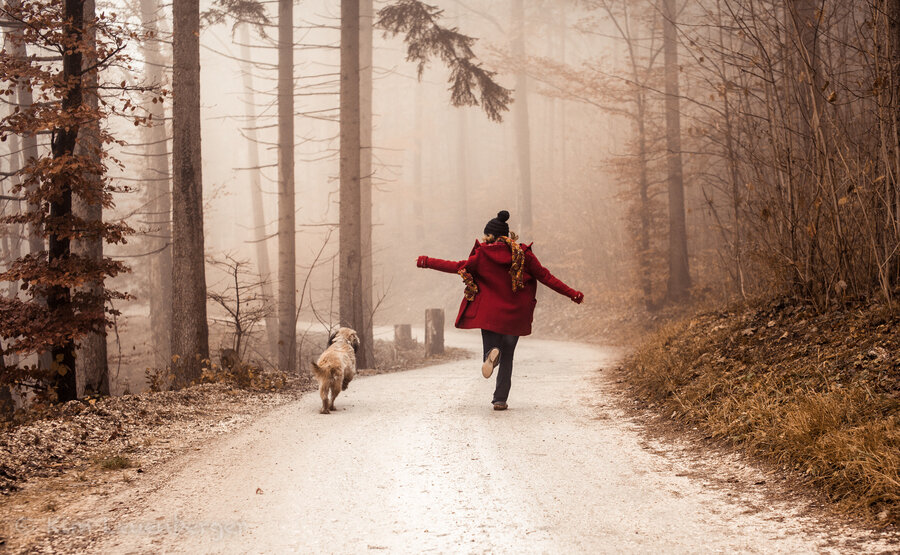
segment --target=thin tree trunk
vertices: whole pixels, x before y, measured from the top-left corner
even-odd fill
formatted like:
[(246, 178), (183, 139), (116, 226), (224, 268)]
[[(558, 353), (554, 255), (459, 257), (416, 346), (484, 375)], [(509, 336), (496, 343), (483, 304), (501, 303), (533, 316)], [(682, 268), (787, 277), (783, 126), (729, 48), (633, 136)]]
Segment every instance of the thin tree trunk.
[[(63, 55), (63, 82), (71, 83), (63, 95), (61, 106), (64, 113), (72, 113), (81, 108), (83, 102), (82, 69), (82, 55), (81, 48), (84, 8), (84, 0), (65, 0), (64, 11), (66, 19), (63, 31), (76, 47), (65, 51)], [(77, 399), (77, 389), (74, 342), (70, 339), (57, 344), (51, 350), (53, 364), (51, 368), (53, 386), (59, 403)], [(51, 314), (59, 320), (70, 321), (74, 317), (70, 288), (64, 285), (52, 285), (48, 291), (47, 304)], [(80, 126), (76, 125), (54, 129), (51, 151), (54, 160), (74, 156)], [(50, 218), (56, 222), (71, 219), (73, 215), (72, 188), (70, 183), (63, 180), (55, 184), (60, 192), (50, 203)], [(71, 241), (68, 234), (55, 227), (49, 228), (49, 267), (65, 263), (71, 254)]]
[(649, 162), (648, 139), (646, 129), (646, 99), (643, 90), (636, 91), (637, 99), (637, 111), (636, 122), (638, 134), (639, 190), (639, 218), (640, 226), (638, 232), (638, 279), (643, 296), (645, 305), (648, 310), (655, 308), (652, 296), (652, 286), (650, 256), (650, 238), (651, 212), (649, 192)]
[[(22, 255), (22, 242), (24, 231), (23, 225), (18, 224), (6, 224), (6, 229), (4, 235), (6, 257), (3, 261), (8, 269), (12, 261), (19, 259)], [(20, 182), (18, 175), (21, 169), (20, 141), (18, 135), (9, 135), (8, 140), (10, 150), (8, 170), (11, 175), (11, 188)], [(2, 216), (7, 216), (13, 213), (21, 213), (21, 201), (3, 201)], [(21, 282), (10, 280), (8, 284), (7, 294), (9, 298), (17, 298)]]
[(720, 2), (717, 0), (716, 11), (718, 18), (718, 41), (721, 46), (719, 71), (723, 88), (722, 98), (723, 106), (725, 156), (728, 163), (731, 193), (732, 223), (732, 261), (734, 265), (734, 275), (735, 287), (742, 297), (746, 298), (743, 270), (743, 250), (741, 230), (741, 211), (740, 176), (738, 156), (735, 144), (735, 129), (728, 85), (728, 65), (725, 55), (725, 35)]
[[(27, 237), (30, 254), (38, 254), (45, 251), (47, 245), (40, 225), (32, 223), (26, 226)], [(21, 136), (22, 159), (23, 165), (27, 165), (29, 161), (38, 159), (39, 153), (36, 134), (28, 134)], [(22, 40), (22, 29), (17, 26), (13, 26), (6, 31), (11, 35), (15, 35), (16, 39), (11, 41), (9, 52), (13, 56), (23, 58), (27, 55), (25, 46)], [(16, 87), (16, 95), (18, 106), (25, 110), (33, 105), (32, 91), (26, 82), (20, 81)], [(52, 356), (49, 350), (38, 354), (38, 365), (41, 370), (48, 371), (52, 364)], [(20, 0), (11, 0), (5, 3), (12, 8), (17, 8), (22, 5)], [(38, 205), (28, 202), (27, 211), (31, 213), (41, 209)]]
[[(7, 386), (0, 387), (0, 420), (8, 419), (14, 414), (15, 408), (15, 403), (12, 396), (12, 392), (11, 388)], [(0, 373), (5, 373), (6, 369), (5, 358), (0, 354)]]
[[(567, 187), (568, 181), (566, 158), (567, 151), (566, 144), (567, 133), (566, 132), (568, 102), (563, 97), (555, 100), (558, 111), (557, 128), (553, 130), (558, 135), (556, 145), (560, 151), (557, 156), (560, 167), (558, 182)], [(567, 6), (560, 6), (559, 13), (559, 20), (557, 24), (558, 35), (557, 40), (558, 53), (557, 54), (557, 61), (564, 65), (567, 63), (567, 40), (568, 36), (567, 27)]]
[(296, 372), (296, 244), (294, 158), (293, 18), (293, 0), (279, 0), (278, 45), (278, 193), (278, 303), (279, 347), (278, 366), (283, 371)]
[(469, 174), (469, 155), (468, 148), (470, 139), (469, 135), (468, 114), (465, 109), (458, 109), (456, 114), (457, 122), (457, 158), (456, 162), (458, 189), (456, 201), (458, 208), (457, 226), (460, 236), (464, 237), (472, 233), (468, 220), (469, 216), (468, 200), (469, 188), (468, 178)]
[[(247, 157), (254, 230), (254, 242), (257, 259), (257, 268), (263, 297), (266, 303), (272, 303), (275, 299), (271, 281), (272, 275), (270, 268), (269, 254), (267, 242), (266, 221), (262, 195), (259, 149), (256, 127), (255, 101), (253, 87), (252, 64), (248, 63), (251, 58), (249, 43), (250, 39), (249, 24), (242, 24), (240, 33), (241, 47), (241, 58), (248, 61), (243, 63), (242, 73), (244, 89), (245, 116), (248, 123), (245, 132), (247, 141), (248, 157)], [(279, 331), (277, 314), (269, 312), (265, 318), (265, 322), (270, 356), (277, 360), (279, 351), (278, 346)]]
[[(4, 48), (12, 57), (24, 58), (27, 54), (23, 39), (21, 27), (13, 25), (4, 30), (13, 39)], [(31, 160), (38, 158), (38, 152), (37, 137), (33, 134), (21, 136), (22, 146), (22, 160), (25, 165)], [(28, 232), (29, 252), (33, 254), (43, 251), (46, 247), (40, 228), (34, 224), (28, 224)], [(32, 90), (25, 81), (20, 81), (16, 87), (16, 95), (18, 106), (25, 110), (33, 104)], [(5, 3), (13, 10), (21, 6), (21, 0), (10, 0)], [(28, 207), (29, 213), (40, 209), (37, 205), (29, 203)]]
[[(172, 294), (172, 235), (171, 226), (172, 212), (171, 169), (168, 151), (169, 140), (165, 122), (166, 110), (163, 102), (147, 102), (147, 108), (154, 123), (144, 129), (147, 163), (144, 173), (147, 214), (146, 220), (151, 230), (146, 239), (147, 248), (150, 253), (148, 283), (152, 350), (155, 367), (162, 368), (171, 363)], [(143, 28), (154, 36), (140, 42), (145, 61), (145, 73), (148, 81), (153, 85), (162, 86), (165, 80), (164, 68), (166, 64), (160, 49), (159, 28), (160, 6), (157, 0), (140, 0), (141, 18)]]
[[(20, 224), (9, 224), (5, 224), (4, 236), (6, 259), (2, 261), (8, 267), (15, 260), (19, 259), (22, 255), (22, 241), (24, 237), (24, 226)], [(22, 168), (22, 162), (21, 143), (18, 135), (12, 134), (7, 137), (9, 152), (7, 169), (10, 175), (8, 192), (21, 183), (21, 177), (19, 173)], [(16, 56), (16, 49), (20, 47), (12, 41), (12, 29), (7, 29), (4, 38), (2, 52), (12, 56)], [(3, 201), (2, 216), (21, 212), (21, 201)], [(8, 281), (8, 296), (15, 299), (18, 295), (20, 281)], [(9, 110), (14, 110), (14, 106), (8, 106)], [(21, 50), (17, 53), (21, 56)], [(0, 183), (0, 189), (4, 188)]]
[(666, 108), (666, 132), (669, 214), (669, 273), (667, 287), (667, 299), (678, 301), (687, 297), (691, 283), (688, 261), (684, 196), (683, 167), (681, 143), (678, 49), (677, 29), (675, 0), (663, 0)]
[[(521, 69), (516, 72), (515, 84), (516, 98), (513, 106), (516, 134), (516, 147), (519, 175), (520, 227), (522, 236), (527, 237), (531, 233), (533, 226), (532, 203), (531, 144), (528, 99), (528, 79), (525, 70)], [(525, 44), (524, 13), (524, 0), (512, 0), (512, 55), (523, 64), (526, 56)]]
[(373, 154), (373, 37), (374, 10), (373, 0), (360, 0), (359, 66), (360, 90), (360, 225), (361, 261), (363, 312), (362, 328), (359, 332), (362, 346), (357, 361), (360, 368), (374, 368), (376, 363), (374, 349), (374, 294), (372, 236), (373, 230), (372, 204)]
[[(76, 368), (79, 381), (78, 389), (81, 394), (109, 395), (110, 389), (107, 355), (106, 328), (104, 323), (101, 329), (88, 333), (77, 342)], [(76, 216), (88, 222), (98, 223), (102, 221), (103, 213), (101, 200), (104, 184), (100, 175), (91, 175), (86, 177), (96, 196), (96, 201), (90, 204), (77, 195), (73, 198), (73, 211)], [(100, 161), (102, 146), (99, 139), (99, 122), (92, 122), (80, 128), (76, 154), (92, 158), (96, 163)], [(72, 242), (73, 252), (91, 260), (99, 265), (103, 258), (103, 240), (100, 234), (91, 234)], [(103, 296), (104, 287), (102, 282), (89, 282), (80, 289), (90, 296), (90, 305), (86, 310), (92, 312), (99, 321), (105, 321), (105, 302)], [(92, 111), (98, 108), (98, 75), (95, 69), (82, 76), (86, 93), (85, 103)], [(96, 40), (95, 17), (95, 0), (84, 0), (85, 41), (91, 43)], [(88, 68), (97, 62), (94, 58), (85, 58), (83, 65)]]
[(423, 159), (424, 151), (423, 147), (425, 136), (424, 113), (424, 94), (422, 90), (423, 84), (419, 84), (415, 90), (414, 136), (415, 144), (413, 152), (413, 180), (412, 203), (413, 211), (412, 218), (414, 223), (415, 235), (414, 240), (418, 249), (422, 249), (426, 243), (426, 230), (424, 224), (424, 206)]
[[(889, 260), (893, 255), (892, 246), (896, 244), (900, 238), (900, 134), (900, 0), (886, 0), (888, 5), (885, 11), (888, 21), (889, 71), (891, 83), (890, 100), (887, 107), (889, 112), (881, 118), (889, 121), (890, 129), (890, 137), (887, 148), (892, 155), (891, 160), (884, 160), (888, 166), (893, 162), (891, 170), (884, 173), (890, 178), (885, 180), (885, 185), (888, 189), (885, 201), (885, 237), (883, 241), (884, 261)], [(893, 299), (892, 286), (897, 282), (900, 265), (895, 263), (892, 269), (890, 264), (882, 271), (883, 291), (890, 306)]]
[[(469, 224), (469, 207), (468, 203), (469, 191), (469, 144), (470, 140), (469, 133), (469, 112), (465, 109), (461, 108), (456, 110), (455, 116), (457, 125), (456, 136), (457, 141), (456, 150), (456, 169), (457, 193), (455, 201), (458, 208), (456, 220), (456, 231), (460, 237), (465, 237), (472, 233), (472, 229)], [(456, 14), (456, 25), (461, 28), (463, 27), (460, 15), (461, 8), (457, 5)]]
[(361, 151), (360, 114), (360, 54), (359, 50), (360, 24), (359, 0), (341, 0), (341, 73), (340, 96), (340, 230), (339, 275), (340, 319), (341, 325), (358, 330), (362, 328), (364, 318), (361, 286), (362, 282), (360, 202), (360, 155)]
[[(7, 269), (14, 260), (21, 258), (21, 251), (19, 237), (21, 233), (16, 231), (22, 227), (7, 224), (7, 228), (3, 234), (2, 249), (2, 262)], [(12, 396), (12, 390), (10, 386), (0, 386), (0, 419), (7, 419), (14, 413), (15, 405)], [(12, 179), (16, 179), (15, 175), (20, 171), (19, 141), (17, 135), (11, 135), (8, 139), (10, 151), (8, 172), (12, 175)], [(9, 281), (7, 294), (9, 298), (16, 298), (18, 294), (19, 282)], [(0, 353), (0, 373), (6, 372), (6, 357)], [(3, 202), (0, 217), (9, 215), (7, 211), (12, 202)], [(10, 357), (10, 365), (15, 366), (19, 364), (18, 356), (11, 352)], [(7, 52), (8, 44), (4, 44), (4, 52)], [(0, 345), (0, 352), (2, 352), (2, 345)], [(4, 190), (0, 185), (0, 191)]]
[(199, 0), (179, 0), (173, 3), (173, 56), (174, 60), (173, 83), (173, 246), (172, 303), (173, 311), (171, 339), (173, 357), (179, 356), (175, 365), (177, 385), (183, 386), (199, 379), (204, 361), (209, 358), (204, 249), (201, 157), (200, 82)]

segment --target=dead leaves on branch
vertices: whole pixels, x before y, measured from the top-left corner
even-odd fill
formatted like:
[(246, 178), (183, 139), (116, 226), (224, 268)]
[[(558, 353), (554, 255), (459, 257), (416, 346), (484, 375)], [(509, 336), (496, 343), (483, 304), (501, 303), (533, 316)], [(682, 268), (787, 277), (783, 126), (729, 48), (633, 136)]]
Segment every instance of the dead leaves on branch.
[[(67, 350), (86, 333), (105, 331), (112, 309), (105, 308), (108, 301), (127, 296), (101, 287), (105, 280), (128, 270), (123, 263), (106, 258), (94, 260), (69, 251), (69, 240), (99, 239), (107, 243), (122, 243), (133, 230), (123, 222), (89, 221), (72, 213), (73, 200), (109, 209), (113, 207), (112, 194), (123, 189), (107, 180), (107, 163), (119, 164), (102, 147), (118, 142), (103, 124), (111, 115), (121, 115), (138, 125), (151, 121), (140, 103), (129, 97), (133, 91), (154, 92), (153, 102), (166, 93), (151, 88), (101, 82), (99, 72), (113, 68), (131, 70), (129, 57), (123, 53), (127, 41), (141, 37), (118, 22), (118, 15), (108, 12), (84, 22), (66, 16), (65, 3), (25, 0), (15, 3), (5, 3), (0, 10), (9, 43), (0, 58), (0, 94), (16, 107), (0, 120), (0, 141), (14, 135), (21, 137), (50, 136), (50, 149), (26, 160), (13, 179), (13, 193), (22, 195), (29, 209), (0, 219), (0, 223), (27, 224), (50, 241), (51, 252), (32, 253), (15, 260), (0, 277), (1, 281), (18, 282), (31, 299), (5, 298), (0, 303), (0, 354), (15, 354), (22, 360), (40, 352)], [(0, 385), (35, 389), (48, 400), (56, 375), (73, 370), (57, 363), (46, 369), (24, 365), (0, 367)], [(33, 102), (28, 105), (14, 105), (21, 89), (33, 92)]]

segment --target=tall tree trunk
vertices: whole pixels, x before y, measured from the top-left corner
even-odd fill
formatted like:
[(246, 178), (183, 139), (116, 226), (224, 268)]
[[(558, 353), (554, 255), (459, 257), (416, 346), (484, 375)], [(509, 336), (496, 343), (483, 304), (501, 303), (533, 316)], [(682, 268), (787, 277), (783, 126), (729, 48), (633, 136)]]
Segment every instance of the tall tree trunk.
[[(12, 39), (4, 48), (12, 57), (24, 58), (27, 54), (23, 39), (21, 26), (13, 25), (3, 31)], [(22, 159), (25, 165), (32, 159), (38, 159), (37, 135), (31, 134), (21, 136), (22, 146)], [(34, 224), (29, 224), (28, 231), (29, 252), (33, 254), (43, 251), (46, 247), (40, 228)], [(31, 87), (24, 81), (18, 81), (16, 89), (17, 105), (23, 109), (29, 108), (33, 103), (33, 97)], [(8, 0), (4, 3), (13, 10), (21, 6), (21, 0)], [(29, 213), (39, 209), (38, 205), (28, 204)]]
[(413, 150), (413, 181), (412, 202), (415, 242), (416, 246), (419, 251), (426, 245), (426, 230), (424, 224), (424, 201), (423, 162), (425, 133), (424, 116), (424, 101), (423, 84), (419, 84), (415, 89), (414, 124), (414, 136), (415, 146)]
[(362, 328), (364, 318), (361, 286), (362, 282), (361, 223), (361, 205), (360, 182), (361, 175), (360, 80), (360, 0), (341, 0), (341, 67), (340, 96), (340, 218), (339, 271), (340, 325), (358, 330)]
[(374, 350), (374, 292), (372, 240), (373, 224), (372, 184), (373, 176), (373, 37), (374, 10), (373, 0), (360, 0), (359, 42), (360, 116), (360, 227), (361, 261), (363, 312), (362, 330), (358, 330), (362, 345), (357, 360), (359, 368), (374, 368), (376, 364)]
[[(272, 278), (267, 241), (266, 222), (262, 195), (259, 147), (256, 128), (257, 124), (253, 87), (252, 64), (248, 62), (251, 58), (249, 43), (250, 39), (249, 24), (242, 24), (240, 33), (241, 47), (241, 58), (248, 61), (243, 63), (242, 73), (244, 89), (245, 114), (248, 125), (245, 131), (248, 151), (247, 161), (253, 217), (254, 241), (257, 258), (257, 268), (263, 297), (266, 303), (273, 303), (275, 298), (272, 287)], [(265, 321), (270, 356), (277, 359), (279, 353), (278, 344), (279, 333), (277, 315), (273, 312), (268, 312)]]
[[(21, 258), (21, 226), (7, 224), (2, 243), (2, 262), (7, 269), (14, 260)], [(17, 135), (10, 135), (8, 139), (10, 151), (8, 169), (14, 184), (18, 181), (16, 175), (20, 171), (21, 167), (19, 151), (20, 147)], [(15, 405), (12, 396), (12, 389), (8, 386), (0, 386), (0, 420), (8, 418), (14, 413)], [(19, 282), (9, 281), (7, 295), (10, 298), (16, 298), (19, 290)], [(10, 215), (8, 211), (12, 201), (2, 202), (2, 209), (0, 215), (4, 217)], [(6, 372), (6, 358), (0, 353), (0, 373)], [(14, 366), (18, 365), (18, 355), (10, 354), (10, 364)], [(3, 51), (8, 52), (9, 41), (5, 41)], [(13, 208), (13, 213), (18, 211)], [(3, 191), (2, 185), (0, 191)]]
[[(4, 255), (3, 264), (8, 268), (12, 261), (19, 259), (22, 255), (22, 248), (23, 226), (16, 224), (5, 224), (5, 229), (3, 233), (4, 249)], [(17, 135), (9, 135), (8, 140), (10, 150), (8, 170), (12, 177), (10, 178), (11, 184), (9, 190), (20, 182), (18, 175), (21, 169), (20, 142)], [(4, 217), (21, 212), (21, 202), (3, 201), (0, 216)], [(7, 294), (9, 298), (17, 298), (21, 282), (9, 280)], [(4, 190), (0, 184), (0, 191)]]
[[(9, 268), (13, 261), (18, 260), (22, 255), (22, 246), (23, 226), (14, 224), (7, 224), (3, 234), (2, 249), (2, 262), (5, 268)], [(11, 186), (17, 184), (21, 181), (17, 175), (21, 169), (20, 142), (17, 135), (10, 135), (8, 139), (10, 154), (8, 158), (8, 170), (11, 175)], [(10, 416), (15, 408), (10, 387), (0, 386), (0, 419)], [(4, 201), (0, 210), (0, 216), (4, 217), (21, 212), (20, 202)], [(9, 281), (6, 296), (11, 299), (18, 298), (20, 287), (20, 281)], [(11, 352), (8, 358), (9, 365), (16, 367), (19, 363), (19, 356)], [(0, 372), (4, 371), (7, 358), (0, 354)], [(3, 52), (8, 52), (8, 44), (4, 44)], [(5, 191), (0, 183), (0, 192)]]
[[(558, 112), (556, 127), (553, 131), (557, 135), (553, 145), (560, 150), (555, 156), (559, 165), (558, 183), (565, 187), (568, 182), (566, 159), (566, 140), (567, 102), (563, 97), (555, 100), (556, 108)], [(567, 61), (567, 39), (568, 35), (567, 18), (567, 9), (566, 5), (560, 5), (558, 12), (558, 20), (555, 26), (556, 32), (556, 57), (558, 62), (565, 65)]]
[[(469, 113), (465, 108), (455, 110), (456, 126), (456, 169), (457, 191), (455, 202), (458, 208), (456, 220), (456, 233), (461, 237), (468, 237), (473, 231), (469, 224), (469, 206), (468, 202), (469, 192)], [(462, 8), (457, 5), (455, 13), (455, 22), (457, 27), (462, 28), (463, 24), (461, 14)]]
[(677, 16), (675, 0), (663, 0), (666, 109), (666, 134), (669, 208), (669, 273), (667, 287), (667, 297), (671, 300), (678, 301), (687, 297), (691, 283), (688, 260), (684, 198), (683, 165), (681, 143), (679, 75), (678, 57)]
[(173, 313), (171, 335), (172, 355), (179, 358), (175, 365), (177, 385), (184, 386), (200, 378), (203, 361), (209, 358), (204, 250), (201, 155), (199, 14), (199, 0), (179, 0), (173, 3), (173, 56), (174, 60), (173, 83), (173, 247), (172, 302)]
[[(78, 341), (76, 363), (79, 392), (84, 395), (94, 394), (109, 395), (110, 389), (107, 355), (106, 328), (104, 324), (102, 328), (87, 334)], [(76, 195), (73, 200), (73, 211), (76, 216), (88, 222), (98, 223), (102, 221), (103, 209), (100, 201), (104, 186), (101, 175), (91, 175), (86, 178), (96, 194), (96, 202), (90, 203)], [(81, 156), (91, 157), (96, 163), (100, 161), (102, 145), (99, 139), (99, 122), (95, 121), (81, 127), (76, 152)], [(103, 258), (103, 238), (98, 234), (92, 234), (73, 241), (72, 251), (99, 264)], [(105, 321), (105, 302), (103, 296), (104, 287), (102, 282), (88, 282), (80, 289), (90, 296), (90, 306), (85, 309), (95, 314), (98, 320)], [(98, 109), (98, 75), (96, 69), (83, 75), (85, 94), (85, 104), (92, 110)], [(90, 43), (96, 42), (95, 13), (95, 0), (84, 0), (85, 42)], [(93, 56), (83, 60), (83, 66), (87, 68), (97, 63)]]
[[(21, 176), (18, 175), (22, 168), (22, 147), (19, 135), (13, 134), (7, 137), (9, 151), (8, 162), (8, 171), (10, 176), (8, 192), (21, 183)], [(20, 224), (5, 224), (4, 237), (6, 244), (5, 249), (7, 257), (3, 262), (8, 266), (12, 261), (19, 259), (22, 255), (22, 241), (24, 237), (24, 226)], [(12, 40), (13, 29), (7, 28), (4, 37), (2, 52), (8, 55), (18, 57), (22, 55), (21, 47)], [(21, 201), (3, 201), (2, 216), (21, 212)], [(17, 298), (20, 284), (18, 281), (8, 281), (8, 294), (10, 298)], [(16, 109), (12, 106), (8, 106), (9, 111)]]
[[(888, 69), (892, 86), (887, 102), (882, 101), (884, 112), (881, 117), (890, 131), (883, 134), (889, 136), (884, 139), (887, 145), (890, 159), (885, 161), (886, 167), (884, 171), (886, 192), (884, 225), (885, 238), (881, 240), (882, 259), (889, 260), (894, 254), (893, 249), (900, 235), (900, 123), (900, 0), (885, 0), (887, 4), (885, 11), (887, 19)], [(882, 291), (890, 306), (893, 300), (892, 288), (900, 277), (900, 265), (895, 264), (892, 272), (889, 265), (882, 273)], [(879, 95), (880, 98), (888, 95)]]
[[(71, 44), (79, 45), (64, 52), (62, 61), (64, 82), (70, 83), (63, 95), (61, 106), (64, 112), (73, 113), (81, 108), (83, 102), (82, 69), (82, 52), (81, 47), (84, 10), (84, 0), (65, 0), (64, 13), (66, 20), (63, 30)], [(77, 399), (77, 389), (74, 342), (70, 339), (55, 345), (51, 350), (53, 363), (51, 367), (53, 387), (60, 402)], [(71, 298), (71, 290), (66, 285), (53, 285), (48, 290), (47, 306), (55, 319), (71, 322), (74, 314)], [(54, 160), (72, 157), (75, 151), (79, 129), (78, 124), (54, 129), (51, 144), (51, 152)], [(71, 254), (71, 242), (68, 234), (55, 225), (48, 229), (49, 266), (65, 264)], [(73, 217), (72, 186), (65, 179), (54, 184), (58, 189), (59, 193), (50, 204), (50, 217), (55, 222), (69, 220)]]
[(797, 206), (792, 211), (792, 219), (798, 229), (791, 239), (799, 243), (792, 258), (796, 265), (803, 268), (802, 277), (798, 276), (796, 286), (807, 294), (819, 298), (821, 291), (815, 290), (816, 281), (813, 277), (817, 238), (805, 232), (816, 218), (808, 208), (813, 203), (812, 196), (818, 194), (815, 174), (814, 97), (818, 92), (817, 16), (818, 0), (790, 0), (784, 7), (788, 39), (785, 44), (787, 51), (785, 56), (786, 68), (784, 79), (786, 88), (790, 90), (791, 109), (799, 120), (792, 131), (797, 140), (789, 158), (791, 186), (790, 199)]
[[(43, 252), (47, 247), (40, 224), (27, 224), (28, 249), (30, 254), (37, 254)], [(27, 165), (29, 161), (38, 159), (39, 153), (36, 134), (28, 134), (21, 136), (22, 157), (23, 165)], [(11, 42), (9, 51), (11, 55), (22, 58), (27, 55), (25, 46), (22, 40), (22, 29), (17, 26), (13, 26), (6, 32), (17, 37)], [(16, 87), (16, 95), (18, 107), (25, 109), (32, 106), (33, 102), (32, 90), (25, 81), (20, 81)], [(38, 365), (41, 370), (49, 370), (52, 364), (52, 354), (48, 351), (38, 354)], [(12, 8), (18, 8), (21, 4), (21, 0), (9, 0), (5, 3)], [(37, 205), (29, 202), (27, 209), (31, 214), (41, 208)]]
[[(531, 234), (533, 226), (532, 203), (531, 144), (528, 99), (528, 79), (524, 69), (519, 69), (516, 74), (515, 83), (516, 98), (513, 106), (516, 134), (516, 146), (519, 176), (520, 230), (524, 238)], [(525, 63), (526, 50), (525, 45), (525, 19), (524, 0), (512, 0), (512, 53), (521, 65)]]
[(279, 347), (278, 366), (283, 371), (294, 372), (296, 368), (296, 249), (294, 158), (293, 17), (293, 0), (279, 0), (278, 45), (278, 196), (278, 303)]
[(468, 113), (465, 109), (456, 109), (457, 129), (456, 167), (457, 175), (457, 195), (456, 202), (458, 206), (457, 229), (461, 237), (469, 236), (473, 232), (469, 225), (469, 209), (468, 204), (469, 184), (468, 180), (469, 172), (469, 154), (468, 150), (470, 138), (469, 136)]
[[(805, 135), (809, 140), (810, 126), (813, 118), (812, 109), (813, 98), (807, 93), (803, 84), (818, 83), (818, 49), (817, 45), (818, 31), (818, 22), (817, 18), (818, 0), (791, 0), (787, 7), (796, 47), (796, 70), (800, 71), (803, 76), (799, 83), (798, 100), (800, 105), (801, 125)], [(796, 80), (797, 76), (789, 76), (791, 80)]]
[(725, 32), (722, 17), (721, 1), (717, 0), (716, 11), (718, 19), (717, 23), (719, 44), (722, 45), (718, 69), (721, 75), (724, 128), (724, 136), (725, 156), (728, 164), (730, 183), (732, 218), (732, 261), (734, 265), (734, 284), (737, 291), (741, 294), (742, 298), (746, 298), (743, 270), (743, 250), (741, 230), (741, 210), (742, 206), (740, 180), (739, 158), (736, 145), (735, 128), (728, 84), (728, 62), (725, 56)]
[(652, 293), (652, 270), (650, 260), (650, 241), (651, 211), (649, 189), (649, 159), (648, 138), (646, 128), (646, 93), (641, 89), (635, 89), (637, 107), (636, 124), (638, 133), (639, 189), (639, 201), (638, 260), (638, 278), (646, 309), (651, 310), (655, 308)]
[[(149, 256), (148, 298), (149, 302), (153, 363), (155, 367), (162, 368), (171, 363), (172, 294), (172, 200), (170, 162), (168, 151), (169, 140), (165, 122), (166, 110), (163, 102), (147, 102), (147, 108), (154, 123), (144, 129), (147, 163), (144, 173), (147, 214), (146, 222), (152, 230), (146, 239)], [(166, 64), (160, 49), (159, 27), (160, 7), (158, 0), (140, 0), (142, 28), (154, 36), (140, 42), (145, 61), (145, 74), (149, 83), (161, 87), (165, 81), (164, 68)]]

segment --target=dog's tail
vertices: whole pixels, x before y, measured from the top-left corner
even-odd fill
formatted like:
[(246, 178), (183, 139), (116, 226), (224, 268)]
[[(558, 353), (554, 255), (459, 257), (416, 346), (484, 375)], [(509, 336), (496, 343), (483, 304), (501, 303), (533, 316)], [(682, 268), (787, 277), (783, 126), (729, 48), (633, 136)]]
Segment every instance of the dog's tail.
[(325, 370), (318, 366), (318, 365), (315, 361), (311, 361), (311, 365), (312, 369), (314, 375), (321, 378), (325, 378), (327, 374)]

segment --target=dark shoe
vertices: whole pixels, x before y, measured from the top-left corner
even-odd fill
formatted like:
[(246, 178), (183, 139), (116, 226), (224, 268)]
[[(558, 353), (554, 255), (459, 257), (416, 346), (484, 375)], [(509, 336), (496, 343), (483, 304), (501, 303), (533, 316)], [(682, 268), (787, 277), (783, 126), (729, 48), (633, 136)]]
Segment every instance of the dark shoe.
[(500, 350), (497, 348), (492, 348), (486, 356), (482, 366), (482, 373), (485, 378), (490, 378), (494, 369), (499, 364), (500, 358)]
[(499, 411), (506, 410), (508, 407), (506, 403), (504, 402), (494, 402), (493, 404), (493, 408), (495, 411)]

